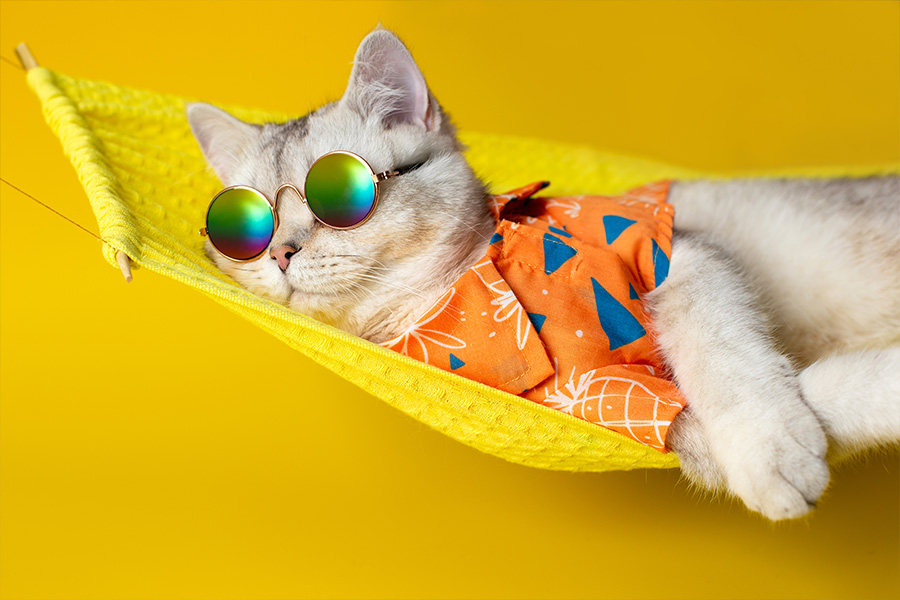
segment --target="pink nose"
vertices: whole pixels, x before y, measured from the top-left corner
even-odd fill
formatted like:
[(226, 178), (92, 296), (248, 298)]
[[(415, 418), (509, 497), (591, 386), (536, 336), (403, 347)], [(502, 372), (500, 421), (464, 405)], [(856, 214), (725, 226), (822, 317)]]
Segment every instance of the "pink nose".
[(283, 245), (276, 248), (270, 249), (270, 255), (273, 260), (277, 260), (280, 269), (284, 272), (287, 268), (289, 264), (291, 256), (295, 254), (299, 249), (290, 245)]

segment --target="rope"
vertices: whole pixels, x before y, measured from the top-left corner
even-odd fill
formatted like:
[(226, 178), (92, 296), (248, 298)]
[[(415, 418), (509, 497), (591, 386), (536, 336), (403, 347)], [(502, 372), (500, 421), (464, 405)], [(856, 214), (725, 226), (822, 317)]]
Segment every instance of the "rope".
[[(99, 241), (104, 241), (99, 236), (65, 215), (16, 186), (1, 177), (0, 176), (0, 181), (24, 195), (40, 205), (47, 209), (86, 232)], [(4, 62), (14, 67), (19, 70), (24, 72), (25, 70), (21, 65), (5, 57), (0, 56), (0, 61)]]
[(86, 232), (99, 241), (104, 241), (99, 236), (81, 225), (72, 219), (63, 214), (21, 189), (1, 177), (0, 176), (0, 181), (24, 195), (54, 213)]
[(18, 69), (19, 70), (24, 72), (25, 70), (21, 65), (5, 57), (0, 56), (0, 60)]

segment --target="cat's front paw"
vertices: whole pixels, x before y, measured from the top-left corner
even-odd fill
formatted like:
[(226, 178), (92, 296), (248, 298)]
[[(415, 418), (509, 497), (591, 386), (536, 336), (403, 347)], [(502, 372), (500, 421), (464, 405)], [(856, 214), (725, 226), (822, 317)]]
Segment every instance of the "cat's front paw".
[(812, 509), (828, 484), (829, 470), (825, 457), (827, 442), (824, 432), (817, 418), (796, 394), (791, 394), (777, 403), (778, 411), (763, 423), (735, 423), (730, 439), (720, 446), (717, 458), (723, 469), (728, 489), (744, 501), (749, 508), (772, 520), (796, 518), (804, 515)]

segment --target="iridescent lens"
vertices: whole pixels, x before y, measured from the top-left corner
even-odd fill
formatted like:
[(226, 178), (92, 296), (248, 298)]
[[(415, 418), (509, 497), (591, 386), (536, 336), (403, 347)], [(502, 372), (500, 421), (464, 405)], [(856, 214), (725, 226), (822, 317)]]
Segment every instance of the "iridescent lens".
[(231, 258), (239, 260), (247, 260), (257, 257), (268, 247), (274, 232), (274, 214), (268, 201), (259, 193), (254, 190), (242, 188), (233, 188), (220, 192), (212, 202), (207, 213), (207, 232), (211, 241), (218, 251)]
[(333, 227), (346, 228), (357, 225), (366, 219), (374, 207), (375, 201), (375, 186), (370, 169), (358, 158), (350, 154), (335, 153), (322, 156), (310, 169), (305, 182), (305, 194), (309, 207), (321, 221)]

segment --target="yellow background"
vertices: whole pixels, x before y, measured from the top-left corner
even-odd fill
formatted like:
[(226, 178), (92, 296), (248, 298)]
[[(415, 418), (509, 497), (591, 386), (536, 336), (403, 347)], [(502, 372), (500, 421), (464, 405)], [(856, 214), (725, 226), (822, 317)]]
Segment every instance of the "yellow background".
[[(0, 183), (2, 264), (0, 268), (0, 595), (5, 599), (401, 597), (656, 598), (896, 598), (900, 595), (900, 473), (896, 451), (835, 469), (831, 486), (812, 518), (773, 526), (735, 503), (692, 492), (672, 470), (588, 475), (539, 471), (501, 462), (441, 436), (347, 384), (192, 290), (142, 269), (129, 286), (101, 258), (97, 240)], [(1, 2), (2, 176), (96, 232), (85, 196), (17, 68), (13, 47), (27, 40), (40, 63), (62, 73), (223, 103), (300, 113), (341, 95), (358, 40), (379, 21), (406, 39), (434, 92), (461, 128), (581, 142), (711, 170), (898, 161), (900, 154), (900, 4), (893, 2), (506, 3), (412, 2), (327, 3)], [(540, 164), (522, 182), (541, 177)]]

